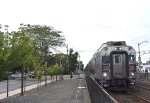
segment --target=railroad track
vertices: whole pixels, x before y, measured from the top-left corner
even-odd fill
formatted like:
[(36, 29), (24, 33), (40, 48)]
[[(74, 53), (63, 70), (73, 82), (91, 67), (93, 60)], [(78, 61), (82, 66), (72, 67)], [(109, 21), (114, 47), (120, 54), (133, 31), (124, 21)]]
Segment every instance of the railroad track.
[(150, 88), (139, 85), (137, 87), (150, 91)]
[(137, 87), (145, 89), (150, 91), (150, 83), (148, 82), (146, 82), (140, 81), (137, 86)]
[(140, 81), (137, 86), (136, 88), (130, 88), (129, 91), (133, 91), (130, 93), (133, 93), (139, 96), (140, 97), (142, 97), (148, 100), (150, 100), (150, 94), (149, 96), (150, 92), (150, 83), (148, 82), (143, 81), (145, 82), (141, 81)]
[(119, 103), (150, 103), (150, 101), (146, 99), (136, 95), (136, 94), (133, 93), (129, 91), (125, 92), (114, 92), (106, 91)]

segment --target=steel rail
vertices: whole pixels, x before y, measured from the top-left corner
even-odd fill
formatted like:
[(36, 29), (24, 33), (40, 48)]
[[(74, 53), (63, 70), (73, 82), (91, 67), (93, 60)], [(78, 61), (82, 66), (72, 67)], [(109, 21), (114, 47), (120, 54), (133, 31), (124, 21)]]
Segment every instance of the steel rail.
[(147, 103), (150, 103), (150, 100), (148, 100), (135, 94), (130, 92), (129, 90), (128, 93), (129, 94), (143, 101)]

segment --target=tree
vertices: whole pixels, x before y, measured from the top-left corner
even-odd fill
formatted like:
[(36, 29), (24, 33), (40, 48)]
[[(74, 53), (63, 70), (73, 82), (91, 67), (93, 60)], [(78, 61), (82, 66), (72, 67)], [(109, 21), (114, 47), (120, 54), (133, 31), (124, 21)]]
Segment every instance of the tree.
[[(50, 49), (55, 49), (55, 47), (59, 46), (63, 46), (65, 39), (62, 35), (59, 34), (63, 32), (59, 31), (58, 31), (53, 28), (54, 27), (43, 25), (44, 26), (38, 25), (28, 25), (25, 27), (21, 27), (21, 30), (31, 37), (35, 37), (37, 38), (37, 42), (36, 45), (37, 45), (36, 49), (41, 52), (44, 52), (44, 56), (41, 60), (41, 64), (45, 64), (43, 63), (47, 62), (47, 56), (49, 52)], [(47, 81), (47, 73), (45, 70), (45, 81)], [(45, 85), (47, 85), (46, 83)]]
[(62, 74), (63, 73), (63, 69), (62, 66), (61, 66), (56, 63), (57, 64), (52, 65), (48, 70), (48, 75), (52, 75), (50, 76), (55, 75), (56, 75), (56, 82), (57, 80), (57, 76)]
[(84, 66), (84, 65), (82, 61), (78, 61), (80, 62), (80, 70), (82, 70), (83, 72)]
[(77, 59), (79, 54), (77, 53), (79, 52), (75, 52), (75, 54), (73, 49), (70, 49), (69, 56), (69, 71), (73, 71), (72, 72), (76, 71), (76, 70), (78, 67), (78, 60)]
[(51, 65), (59, 64), (63, 69), (62, 75), (63, 74), (67, 74), (68, 73), (67, 62), (66, 63), (67, 59), (66, 56), (67, 58), (66, 54), (60, 53), (57, 54), (52, 54), (48, 56), (47, 60), (48, 66), (53, 66)]
[[(63, 74), (68, 74), (68, 66), (67, 59), (67, 55), (62, 53), (57, 53), (59, 54), (53, 54), (49, 55), (47, 59), (49, 66), (56, 64), (56, 63), (62, 66), (64, 70), (63, 69)], [(78, 52), (74, 52), (73, 48), (72, 50), (71, 48), (68, 56), (69, 58), (69, 71), (77, 72), (77, 71), (79, 68), (79, 62), (80, 62), (80, 70), (83, 70), (84, 66), (82, 62), (83, 61), (78, 61), (77, 58), (78, 60), (79, 54)]]
[[(1, 80), (7, 76), (6, 73), (9, 67), (7, 64), (9, 61), (8, 60), (11, 54), (10, 48), (11, 50), (9, 39), (10, 39), (9, 36), (8, 30), (8, 25), (4, 27), (7, 27), (7, 28), (4, 29), (7, 31), (3, 32), (0, 30), (0, 62), (1, 60), (0, 65), (0, 80)], [(1, 28), (2, 24), (0, 27), (1, 30), (2, 26)]]
[(21, 84), (21, 94), (19, 95), (23, 95), (23, 85), (24, 71), (26, 68), (26, 66), (31, 65), (32, 65), (32, 61), (37, 59), (34, 58), (36, 58), (34, 54), (35, 54), (34, 51), (35, 51), (34, 47), (35, 49), (34, 41), (35, 43), (34, 39), (30, 38), (27, 34), (26, 36), (25, 33), (21, 31), (22, 32), (14, 32), (13, 34), (12, 41), (13, 41), (12, 43), (13, 51), (15, 51), (13, 56), (11, 56), (11, 58), (15, 58), (16, 64), (15, 62), (16, 66), (20, 66), (21, 64), (22, 68), (21, 73), (22, 74), (21, 79), (22, 77), (21, 81), (22, 79)]
[(63, 32), (55, 30), (53, 27), (44, 25), (29, 25), (26, 27), (21, 27), (21, 28), (25, 34), (30, 36), (31, 37), (36, 37), (37, 39), (37, 48), (42, 51), (42, 50), (47, 54), (49, 49), (52, 48), (54, 48), (58, 46), (63, 46), (65, 39), (61, 34)]
[(38, 87), (39, 83), (41, 83), (41, 79), (43, 74), (44, 69), (46, 66), (46, 64), (42, 65), (40, 65), (40, 64), (35, 62), (34, 65), (34, 73), (36, 76), (38, 80), (37, 87), (37, 91), (38, 89), (39, 85)]
[(0, 67), (1, 73), (3, 73), (7, 72), (7, 73), (13, 68), (20, 66), (22, 66), (22, 77), (21, 94), (23, 94), (23, 73), (26, 65), (30, 65), (32, 60), (34, 59), (34, 45), (35, 47), (34, 39), (30, 38), (29, 36), (24, 34), (25, 33), (21, 31), (13, 32), (9, 33), (8, 31), (8, 27), (6, 24), (5, 28), (6, 26), (6, 32), (3, 33), (1, 32), (2, 35), (1, 36), (0, 45), (1, 43), (0, 47), (1, 45), (0, 54)]

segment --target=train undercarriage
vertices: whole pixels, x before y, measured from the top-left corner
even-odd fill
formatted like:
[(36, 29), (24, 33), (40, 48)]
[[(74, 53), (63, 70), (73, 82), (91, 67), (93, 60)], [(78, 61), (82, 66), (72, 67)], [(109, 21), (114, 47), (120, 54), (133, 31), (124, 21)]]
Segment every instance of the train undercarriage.
[(104, 88), (108, 89), (109, 90), (125, 90), (129, 88), (130, 87), (134, 87), (135, 85), (135, 79), (134, 78), (126, 79), (99, 79), (95, 78), (95, 80), (98, 84)]

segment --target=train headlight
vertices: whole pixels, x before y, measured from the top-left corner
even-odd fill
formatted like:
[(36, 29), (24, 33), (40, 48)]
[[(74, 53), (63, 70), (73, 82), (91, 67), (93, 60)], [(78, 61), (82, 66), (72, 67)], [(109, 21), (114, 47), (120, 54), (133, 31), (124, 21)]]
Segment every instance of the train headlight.
[(134, 72), (130, 72), (130, 77), (134, 77), (135, 75), (135, 73)]
[(135, 75), (132, 71), (131, 74), (131, 76), (134, 76)]
[(107, 77), (107, 73), (105, 71), (103, 74), (103, 77)]
[(122, 48), (120, 47), (116, 47), (113, 49), (118, 50), (122, 50)]

